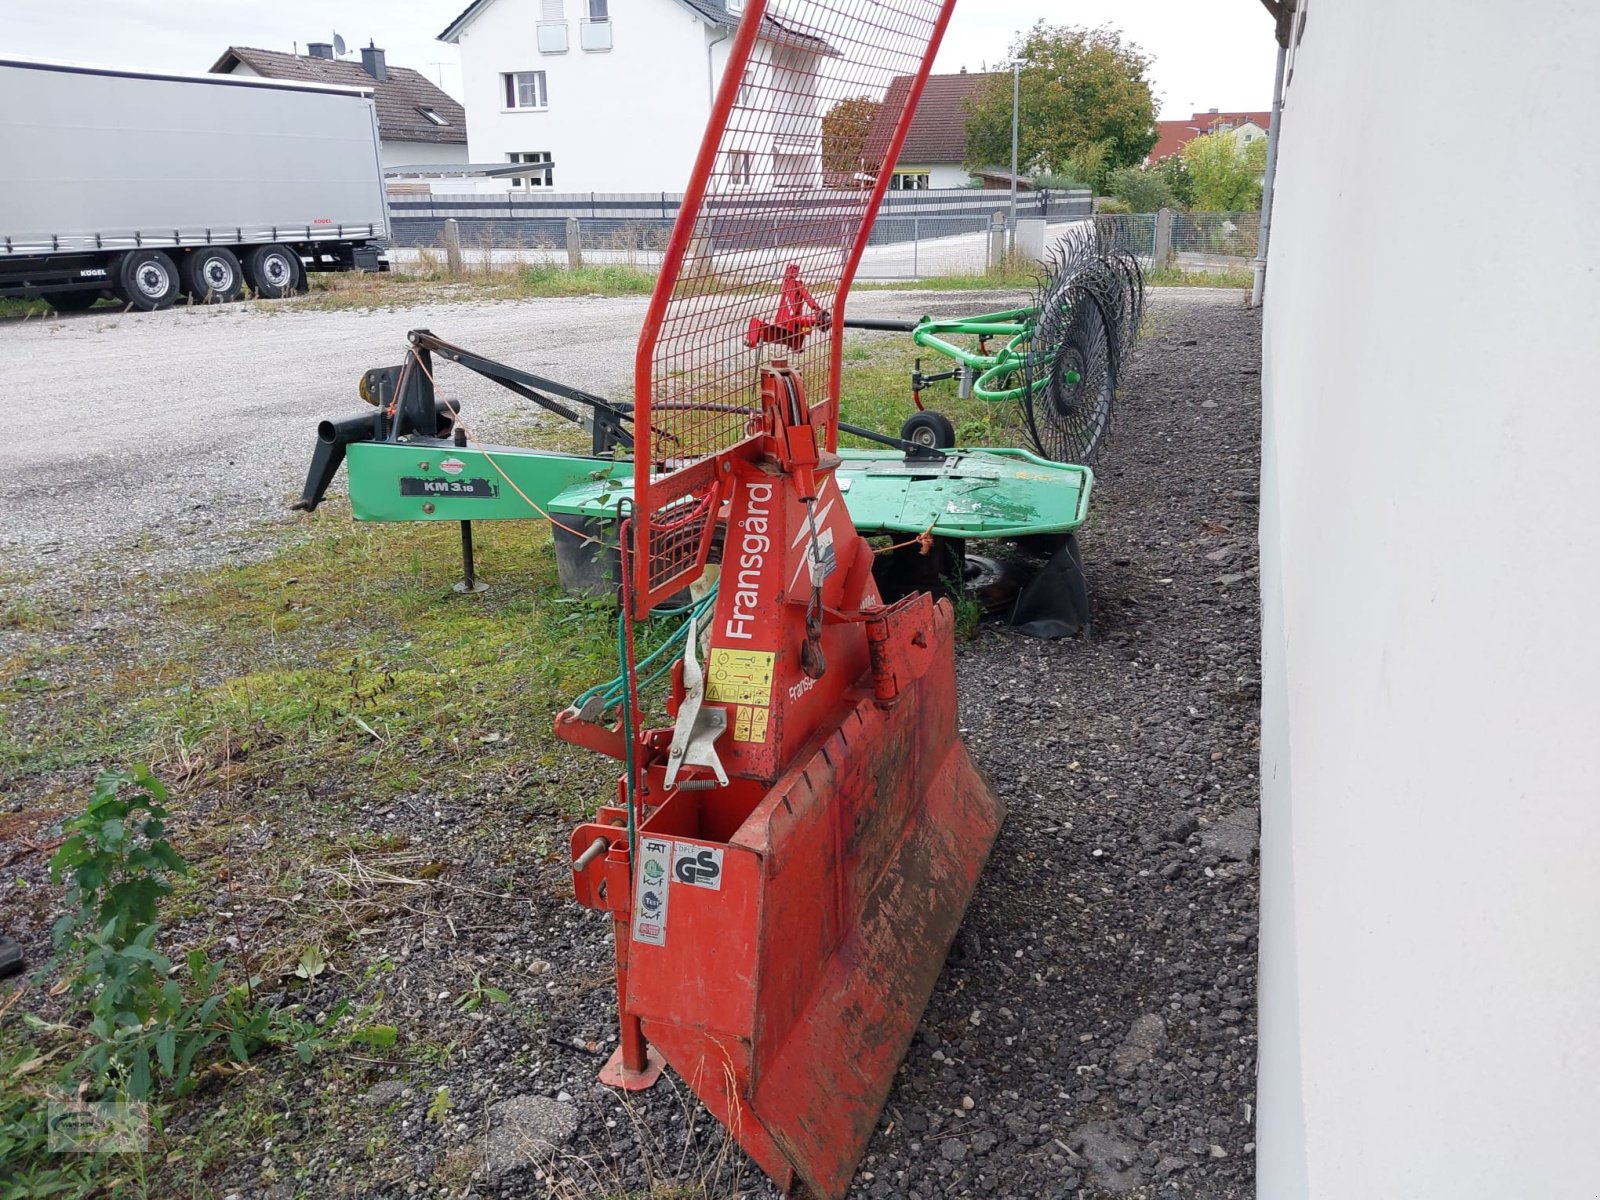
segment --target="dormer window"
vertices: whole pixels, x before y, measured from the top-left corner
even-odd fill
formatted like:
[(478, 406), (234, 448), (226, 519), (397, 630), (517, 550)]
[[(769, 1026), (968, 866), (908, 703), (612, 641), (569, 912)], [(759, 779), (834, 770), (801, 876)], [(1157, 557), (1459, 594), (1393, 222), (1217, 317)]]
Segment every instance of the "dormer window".
[(448, 127), (450, 122), (438, 113), (435, 109), (425, 106), (417, 106), (416, 111), (431, 124), (442, 127)]

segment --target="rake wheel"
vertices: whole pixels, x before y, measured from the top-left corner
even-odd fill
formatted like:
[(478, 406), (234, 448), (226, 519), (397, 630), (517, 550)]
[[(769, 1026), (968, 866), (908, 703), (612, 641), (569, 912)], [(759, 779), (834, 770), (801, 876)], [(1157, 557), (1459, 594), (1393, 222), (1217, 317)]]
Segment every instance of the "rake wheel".
[(1026, 357), (1027, 388), (1023, 405), (1031, 440), (1042, 455), (1057, 462), (1093, 465), (1111, 424), (1116, 389), (1117, 361), (1116, 320), (1096, 287), (1070, 286), (1054, 288), (1041, 309), (1032, 352)]

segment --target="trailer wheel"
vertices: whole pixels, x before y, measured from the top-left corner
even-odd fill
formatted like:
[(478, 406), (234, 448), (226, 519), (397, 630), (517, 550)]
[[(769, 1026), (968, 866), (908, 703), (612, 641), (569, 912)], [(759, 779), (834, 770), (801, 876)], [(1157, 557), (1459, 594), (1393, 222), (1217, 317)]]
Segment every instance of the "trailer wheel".
[(956, 437), (953, 423), (944, 414), (930, 410), (925, 410), (910, 417), (902, 425), (900, 436), (902, 441), (933, 449), (949, 449), (955, 447)]
[(68, 291), (43, 293), (40, 297), (52, 306), (58, 312), (74, 312), (87, 310), (100, 300), (103, 292), (93, 289), (81, 289)]
[(258, 298), (281, 299), (294, 293), (299, 288), (303, 275), (300, 257), (286, 247), (278, 244), (271, 244), (254, 249), (246, 259), (245, 269), (248, 282)]
[(181, 289), (177, 267), (167, 254), (158, 250), (135, 250), (124, 255), (118, 267), (114, 293), (119, 300), (140, 311), (154, 311), (170, 307), (176, 300)]
[(182, 289), (198, 303), (229, 303), (240, 299), (244, 290), (244, 280), (241, 264), (232, 251), (224, 247), (203, 247), (190, 252), (183, 260), (181, 268)]

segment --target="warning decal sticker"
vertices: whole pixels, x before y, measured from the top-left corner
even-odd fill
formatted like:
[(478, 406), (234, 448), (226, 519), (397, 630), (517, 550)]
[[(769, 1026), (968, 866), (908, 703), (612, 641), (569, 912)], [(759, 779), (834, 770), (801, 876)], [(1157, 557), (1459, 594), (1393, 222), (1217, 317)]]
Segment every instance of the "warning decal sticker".
[(765, 743), (768, 739), (768, 733), (770, 712), (768, 708), (740, 705), (736, 708), (734, 727), (734, 741), (745, 743)]
[(662, 947), (665, 943), (668, 903), (670, 891), (668, 873), (672, 865), (673, 843), (664, 839), (644, 838), (636, 878), (636, 891), (633, 921), (633, 941)]
[(708, 685), (706, 697), (710, 702), (767, 707), (771, 704), (775, 656), (774, 652), (738, 650), (718, 647), (711, 651), (707, 669)]

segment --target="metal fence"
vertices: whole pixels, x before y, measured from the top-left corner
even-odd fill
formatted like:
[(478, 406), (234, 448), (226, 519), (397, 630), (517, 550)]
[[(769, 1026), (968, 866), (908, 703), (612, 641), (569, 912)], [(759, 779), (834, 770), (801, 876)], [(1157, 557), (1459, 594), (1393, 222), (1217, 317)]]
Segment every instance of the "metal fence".
[(1216, 270), (1243, 267), (1256, 256), (1261, 218), (1259, 212), (1181, 212), (1165, 210), (1158, 214), (1103, 214), (1095, 217), (1096, 226), (1111, 245), (1134, 254), (1148, 265), (1159, 259), (1162, 265), (1175, 265), (1185, 269)]
[[(667, 243), (682, 197), (670, 194), (595, 194), (572, 195), (432, 196), (426, 198), (394, 197), (390, 200), (391, 242), (398, 248), (442, 248), (447, 220), (455, 220), (462, 249), (493, 259), (536, 261), (573, 250), (597, 261), (624, 261), (653, 266)], [(982, 238), (998, 213), (1010, 213), (1010, 193), (970, 189), (890, 193), (871, 232), (870, 247), (907, 247), (919, 266), (921, 243), (940, 243), (956, 237)], [(1022, 194), (1018, 207), (1019, 217), (1041, 217), (1053, 221), (1080, 219), (1090, 214), (1091, 200), (1086, 190)], [(825, 225), (835, 201), (829, 193), (815, 193), (804, 228), (810, 235)], [(795, 243), (796, 232), (783, 224), (794, 217), (775, 218), (772, 240), (774, 249)], [(951, 248), (932, 245), (936, 261), (942, 261), (937, 252)]]
[[(652, 270), (659, 265), (675, 221), (660, 215), (660, 197), (652, 214), (645, 205), (605, 207), (605, 200), (581, 214), (550, 215), (560, 207), (547, 201), (540, 216), (521, 216), (521, 206), (493, 200), (501, 215), (444, 215), (482, 210), (462, 209), (456, 197), (439, 197), (423, 203), (438, 215), (409, 217), (403, 230), (397, 228), (389, 258), (401, 271), (420, 259), (431, 263), (442, 259), (446, 220), (456, 221), (463, 253), (470, 265), (562, 264), (630, 265)], [(857, 278), (872, 282), (911, 281), (935, 276), (978, 275), (991, 271), (1008, 240), (995, 238), (996, 218), (1008, 216), (1008, 197), (998, 203), (983, 193), (949, 211), (950, 205), (887, 204), (874, 226)], [(1256, 252), (1259, 213), (1189, 213), (1167, 210), (1160, 214), (1102, 214), (1091, 218), (1109, 244), (1134, 254), (1148, 268), (1158, 263), (1187, 270), (1222, 271), (1246, 268)], [(1046, 219), (1045, 242), (1047, 248), (1073, 224), (1089, 218), (1087, 195), (1024, 196), (1019, 219)], [(779, 220), (774, 223), (769, 251), (778, 257), (819, 228), (816, 219), (791, 228)]]

